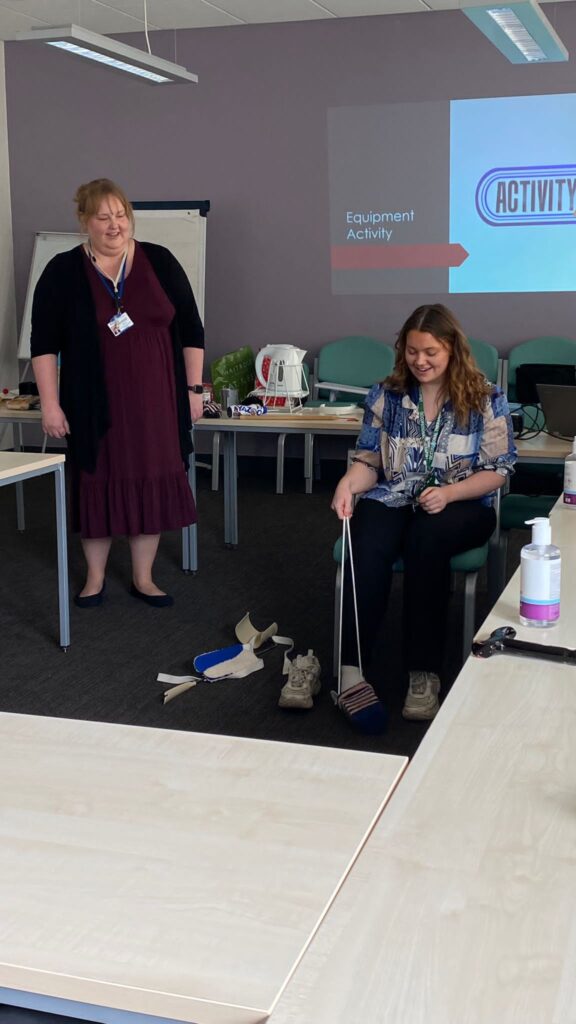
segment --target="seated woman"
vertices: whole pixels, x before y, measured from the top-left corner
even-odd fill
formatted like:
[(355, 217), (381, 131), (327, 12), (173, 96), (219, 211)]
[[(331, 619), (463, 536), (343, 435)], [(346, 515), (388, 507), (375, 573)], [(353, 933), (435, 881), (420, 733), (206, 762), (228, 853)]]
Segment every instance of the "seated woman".
[(432, 719), (439, 709), (440, 673), (444, 653), (451, 556), (486, 543), (497, 524), (491, 498), (512, 470), (516, 455), (507, 400), (501, 390), (488, 382), (476, 365), (465, 336), (454, 315), (443, 304), (420, 306), (408, 319), (399, 333), (395, 366), (392, 375), (368, 393), (363, 424), (352, 465), (337, 486), (331, 506), (341, 520), (351, 516), (351, 539), (356, 582), (361, 658), (358, 651), (349, 563), (345, 571), (342, 647), (342, 674), (339, 706), (364, 731), (381, 731), (385, 716), (373, 687), (362, 678), (360, 664), (368, 677), (378, 682), (378, 666), (370, 663), (375, 638), (387, 605), (394, 562), (401, 556), (404, 564), (403, 648), (410, 681), (402, 715), (408, 719)]

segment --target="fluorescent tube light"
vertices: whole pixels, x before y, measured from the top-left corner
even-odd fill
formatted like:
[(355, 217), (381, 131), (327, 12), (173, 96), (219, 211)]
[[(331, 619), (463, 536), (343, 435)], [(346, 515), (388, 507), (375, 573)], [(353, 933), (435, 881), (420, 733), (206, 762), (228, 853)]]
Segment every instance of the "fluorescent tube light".
[(183, 67), (117, 41), (109, 37), (83, 29), (74, 25), (45, 28), (18, 33), (15, 38), (19, 41), (40, 41), (87, 59), (96, 61), (116, 70), (135, 75), (155, 84), (199, 82), (197, 75), (189, 72)]
[(568, 51), (535, 0), (524, 0), (507, 4), (487, 3), (480, 5), (471, 0), (469, 5), (465, 0), (461, 10), (512, 63), (534, 63), (568, 61), (569, 57)]

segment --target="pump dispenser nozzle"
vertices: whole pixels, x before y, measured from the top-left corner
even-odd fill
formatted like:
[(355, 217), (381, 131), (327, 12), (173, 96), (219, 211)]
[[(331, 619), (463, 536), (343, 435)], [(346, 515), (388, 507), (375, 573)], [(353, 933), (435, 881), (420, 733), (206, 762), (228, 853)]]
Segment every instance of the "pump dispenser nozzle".
[(532, 543), (539, 546), (546, 546), (551, 544), (551, 527), (549, 518), (543, 517), (537, 517), (531, 520), (525, 521), (527, 525), (532, 525)]

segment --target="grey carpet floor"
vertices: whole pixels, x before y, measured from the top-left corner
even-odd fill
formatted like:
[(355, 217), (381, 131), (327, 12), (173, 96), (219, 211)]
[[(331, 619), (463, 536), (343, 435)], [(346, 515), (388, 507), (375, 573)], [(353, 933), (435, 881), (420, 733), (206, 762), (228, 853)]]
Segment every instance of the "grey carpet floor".
[[(405, 681), (400, 658), (401, 577), (396, 578), (380, 641), (382, 677), (375, 681), (389, 710), (390, 724), (384, 737), (364, 737), (353, 731), (331, 701), (334, 579), (335, 572), (331, 551), (340, 527), (329, 507), (334, 478), (316, 482), (313, 495), (304, 495), (300, 464), (288, 467), (285, 495), (274, 494), (273, 460), (245, 460), (239, 478), (240, 545), (235, 551), (224, 548), (222, 494), (209, 489), (209, 473), (199, 472), (199, 573), (187, 576), (180, 569), (180, 533), (164, 535), (157, 563), (157, 579), (177, 599), (173, 609), (151, 609), (129, 595), (130, 567), (126, 542), (118, 541), (113, 546), (107, 579), (107, 594), (102, 607), (85, 611), (71, 607), (71, 647), (66, 654), (58, 649), (55, 562), (54, 501), (51, 477), (37, 478), (25, 484), (26, 531), (17, 532), (13, 487), (0, 488), (0, 621), (2, 640), (0, 710), (6, 711), (235, 735), (413, 755), (426, 730), (426, 724), (406, 722), (400, 717)], [(157, 672), (191, 673), (194, 655), (235, 642), (234, 625), (248, 611), (258, 629), (276, 621), (280, 633), (295, 638), (297, 653), (313, 648), (323, 666), (323, 689), (312, 712), (283, 711), (276, 706), (282, 682), (282, 650), (266, 653), (264, 669), (245, 679), (201, 684), (164, 706), (162, 700), (163, 685), (156, 681)], [(447, 653), (442, 686), (445, 694), (459, 671), (463, 596), (458, 588), (453, 596), (448, 629), (454, 639)], [(82, 585), (83, 562), (78, 538), (70, 537), (71, 593)], [(488, 610), (485, 578), (480, 577), (476, 618), (480, 622)], [(510, 544), (509, 565), (514, 568), (519, 540)]]

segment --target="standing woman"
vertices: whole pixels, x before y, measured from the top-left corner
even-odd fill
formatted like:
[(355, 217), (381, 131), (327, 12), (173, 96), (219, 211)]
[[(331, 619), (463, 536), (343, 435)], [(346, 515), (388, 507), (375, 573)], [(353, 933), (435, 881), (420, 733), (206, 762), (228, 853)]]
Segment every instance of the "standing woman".
[(72, 527), (80, 532), (87, 565), (86, 583), (74, 600), (80, 608), (101, 605), (105, 588), (105, 572), (113, 536), (128, 536), (132, 563), (131, 595), (155, 607), (170, 606), (174, 600), (154, 583), (152, 571), (162, 531), (179, 529), (196, 521), (196, 510), (185, 472), (191, 446), (190, 425), (202, 415), (203, 328), (187, 276), (175, 257), (164, 246), (134, 241), (134, 212), (123, 190), (108, 179), (98, 179), (81, 186), (76, 193), (77, 215), (88, 242), (51, 259), (38, 281), (33, 298), (31, 351), (41, 402), (43, 430), (53, 438), (67, 438), (72, 474)]
[[(456, 318), (444, 305), (437, 304), (418, 307), (399, 331), (394, 372), (383, 384), (375, 385), (367, 396), (364, 420), (352, 465), (337, 486), (332, 505), (340, 519), (352, 516), (351, 535), (357, 591), (361, 662), (376, 683), (385, 675), (385, 666), (371, 664), (372, 648), (388, 600), (394, 563), (401, 555), (404, 563), (404, 656), (410, 680), (402, 715), (410, 719), (432, 719), (437, 712), (446, 633), (446, 616), (449, 597), (451, 556), (486, 543), (497, 524), (492, 499), (511, 471), (516, 455), (507, 400), (501, 390), (488, 382), (475, 364), (468, 342)], [(375, 691), (360, 673), (350, 580), (346, 571), (344, 596), (341, 709), (364, 731), (379, 731), (385, 719)], [(362, 498), (353, 509), (356, 495)]]

